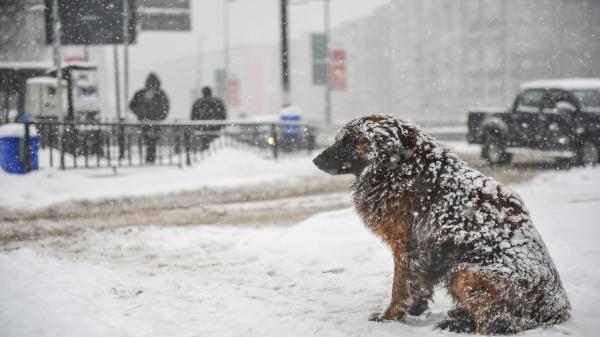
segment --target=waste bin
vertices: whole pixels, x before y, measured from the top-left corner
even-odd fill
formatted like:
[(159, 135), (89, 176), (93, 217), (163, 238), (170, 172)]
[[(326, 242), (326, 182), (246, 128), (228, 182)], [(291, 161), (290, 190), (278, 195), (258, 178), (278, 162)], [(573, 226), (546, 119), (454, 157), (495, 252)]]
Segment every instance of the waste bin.
[(8, 124), (0, 125), (0, 167), (5, 171), (9, 173), (19, 174), (23, 174), (27, 173), (27, 152), (29, 152), (31, 163), (31, 170), (36, 170), (39, 168), (38, 164), (39, 136), (34, 126), (30, 126), (30, 146), (28, 150), (25, 138), (25, 124), (13, 123)]
[(302, 111), (299, 107), (293, 106), (282, 108), (280, 115), (280, 120), (285, 123), (290, 123), (286, 125), (281, 126), (281, 134), (279, 140), (279, 145), (282, 150), (286, 151), (290, 151), (302, 149), (305, 146), (304, 127), (295, 124), (302, 123)]

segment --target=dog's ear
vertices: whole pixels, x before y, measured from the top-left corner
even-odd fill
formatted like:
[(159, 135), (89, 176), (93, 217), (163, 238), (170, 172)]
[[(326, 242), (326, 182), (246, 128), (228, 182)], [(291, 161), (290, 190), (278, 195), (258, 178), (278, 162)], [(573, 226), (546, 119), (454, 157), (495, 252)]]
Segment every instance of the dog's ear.
[(376, 116), (369, 116), (363, 120), (360, 126), (362, 133), (372, 146), (372, 148), (378, 151), (388, 151), (402, 147), (403, 130), (400, 127), (398, 120), (388, 116)]

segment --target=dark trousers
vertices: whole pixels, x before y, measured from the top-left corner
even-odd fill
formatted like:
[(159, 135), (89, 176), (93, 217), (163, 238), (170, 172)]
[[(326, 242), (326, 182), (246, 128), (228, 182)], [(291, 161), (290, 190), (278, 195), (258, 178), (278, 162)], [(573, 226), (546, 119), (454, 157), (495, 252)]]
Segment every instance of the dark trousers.
[(157, 126), (144, 126), (143, 132), (144, 140), (146, 147), (146, 163), (154, 163), (156, 159), (156, 147), (158, 142), (160, 138), (160, 128)]

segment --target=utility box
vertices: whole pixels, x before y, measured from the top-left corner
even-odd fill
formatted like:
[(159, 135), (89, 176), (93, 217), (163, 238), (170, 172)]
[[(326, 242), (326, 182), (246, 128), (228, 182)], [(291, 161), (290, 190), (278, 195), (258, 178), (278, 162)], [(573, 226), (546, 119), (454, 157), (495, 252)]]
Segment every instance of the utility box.
[[(57, 85), (57, 80), (53, 77), (35, 77), (29, 79), (26, 81), (25, 106), (25, 115), (38, 119), (60, 119), (61, 115), (64, 119), (66, 116), (68, 99), (67, 96), (67, 88), (66, 81), (62, 80), (62, 102), (59, 103)], [(60, 103), (62, 107), (58, 107)]]
[[(0, 166), (5, 172), (16, 174), (23, 174), (28, 173), (29, 169), (36, 170), (39, 168), (38, 160), (39, 144), (39, 136), (34, 127), (30, 126), (29, 143), (25, 138), (25, 124), (13, 123), (0, 125)], [(30, 166), (28, 169), (28, 160)]]

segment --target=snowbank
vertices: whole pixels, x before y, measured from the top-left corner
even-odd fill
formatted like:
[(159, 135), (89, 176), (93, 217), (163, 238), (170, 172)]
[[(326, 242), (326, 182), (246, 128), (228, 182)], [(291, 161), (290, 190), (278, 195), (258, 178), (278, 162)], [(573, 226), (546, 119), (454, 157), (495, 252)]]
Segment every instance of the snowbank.
[(8, 208), (31, 209), (43, 207), (62, 201), (84, 199), (89, 200), (113, 197), (136, 196), (189, 190), (204, 187), (226, 187), (295, 178), (318, 173), (308, 155), (280, 159), (276, 161), (254, 152), (225, 148), (191, 167), (179, 168), (175, 167), (119, 168), (116, 174), (109, 168), (97, 169), (87, 169), (62, 170), (47, 168), (24, 176), (10, 175), (0, 170), (0, 185), (2, 189), (0, 196), (0, 207)]
[[(23, 124), (17, 123), (10, 123), (6, 124), (0, 125), (0, 138), (25, 138), (25, 129)], [(30, 136), (33, 137), (38, 135), (37, 130), (34, 126), (30, 126)]]
[[(370, 312), (385, 310), (389, 297), (393, 266), (388, 249), (361, 225), (355, 213), (348, 209), (320, 214), (292, 227), (258, 228), (211, 226), (168, 228), (141, 226), (102, 232), (88, 231), (76, 237), (46, 239), (0, 255), (0, 335), (9, 336), (355, 336), (448, 336), (432, 329), (451, 305), (443, 291), (437, 293), (432, 311), (423, 317), (409, 317), (407, 323), (375, 323), (366, 321)], [(600, 329), (597, 313), (600, 306), (600, 247), (597, 243), (600, 232), (600, 169), (574, 169), (570, 171), (544, 174), (528, 184), (516, 188), (530, 209), (533, 220), (552, 254), (573, 306), (573, 318), (565, 324), (548, 329), (529, 331), (518, 336), (595, 336)]]

